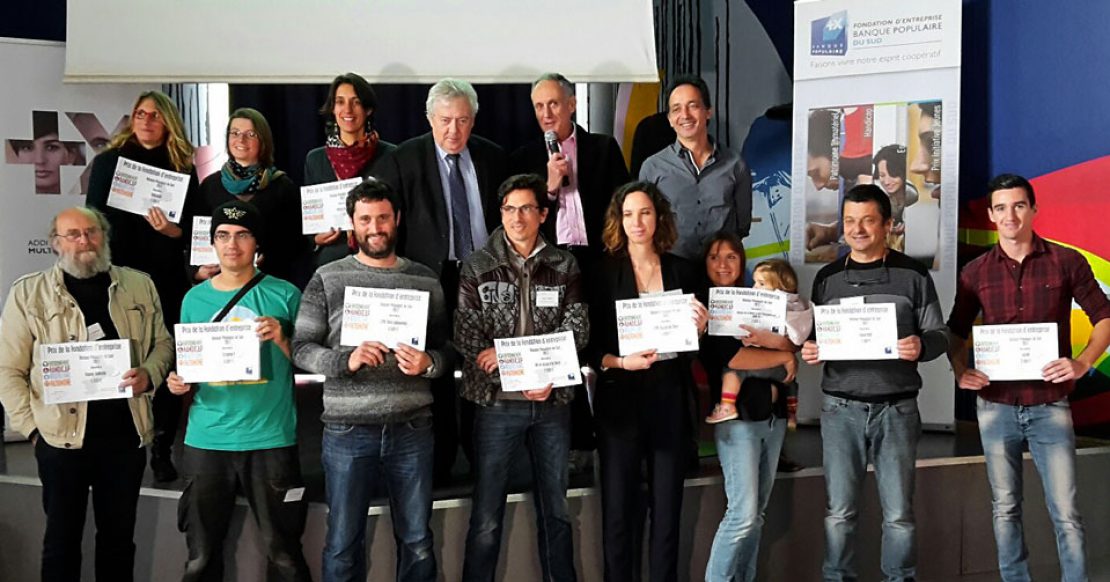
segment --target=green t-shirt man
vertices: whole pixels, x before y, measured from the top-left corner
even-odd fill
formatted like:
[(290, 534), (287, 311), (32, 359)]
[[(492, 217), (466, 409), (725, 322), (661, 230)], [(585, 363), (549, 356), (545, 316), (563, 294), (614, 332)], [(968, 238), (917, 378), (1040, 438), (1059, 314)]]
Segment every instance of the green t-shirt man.
[[(247, 451), (293, 446), (296, 442), (296, 415), (293, 394), (293, 375), (291, 362), (273, 341), (261, 343), (260, 362), (260, 380), (223, 383), (198, 383), (189, 413), (185, 444), (195, 448), (225, 451)], [(285, 337), (290, 337), (302, 295), (295, 286), (283, 280), (267, 275), (241, 298), (222, 321), (227, 322), (253, 321), (260, 316), (273, 317), (281, 323)], [(219, 291), (207, 280), (191, 289), (186, 295), (182, 304), (181, 323), (209, 323), (238, 291)]]

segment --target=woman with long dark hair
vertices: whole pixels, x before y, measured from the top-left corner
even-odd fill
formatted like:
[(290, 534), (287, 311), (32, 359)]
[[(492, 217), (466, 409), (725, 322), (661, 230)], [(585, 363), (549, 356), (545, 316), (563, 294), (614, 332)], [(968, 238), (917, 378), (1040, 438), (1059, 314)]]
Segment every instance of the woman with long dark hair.
[[(370, 84), (362, 77), (354, 73), (347, 73), (338, 76), (332, 81), (327, 99), (319, 112), (325, 119), (326, 144), (309, 152), (305, 161), (305, 185), (314, 185), (358, 177), (365, 178), (374, 174), (381, 160), (397, 146), (380, 139), (372, 123), (377, 104), (376, 96)], [(347, 232), (334, 229), (330, 232), (313, 235), (316, 268), (355, 252)]]
[[(595, 366), (601, 370), (594, 402), (600, 460), (605, 580), (611, 582), (637, 579), (642, 497), (641, 465), (646, 459), (650, 510), (649, 577), (654, 582), (677, 580), (680, 519), (684, 477), (689, 462), (693, 404), (692, 354), (664, 354), (651, 350), (620, 356), (615, 301), (669, 292), (693, 292), (701, 279), (697, 266), (669, 253), (678, 236), (672, 208), (657, 186), (648, 182), (632, 182), (617, 189), (607, 210), (603, 238), (607, 253), (602, 259), (591, 305)], [(699, 331), (704, 333), (709, 318), (705, 307), (696, 300), (690, 309)]]

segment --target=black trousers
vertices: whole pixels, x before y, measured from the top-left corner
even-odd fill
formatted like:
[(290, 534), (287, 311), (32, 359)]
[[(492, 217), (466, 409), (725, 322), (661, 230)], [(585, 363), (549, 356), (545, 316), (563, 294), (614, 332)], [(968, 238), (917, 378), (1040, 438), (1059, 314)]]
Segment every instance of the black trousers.
[[(669, 360), (656, 363), (646, 371), (622, 372), (630, 381), (620, 387), (602, 380), (595, 397), (595, 409), (600, 466), (603, 531), (604, 577), (606, 582), (630, 582), (641, 579), (639, 549), (647, 506), (650, 518), (649, 541), (649, 579), (653, 582), (672, 582), (678, 579), (678, 557), (684, 476), (689, 461), (691, 432), (690, 404), (691, 400), (688, 363), (683, 360)], [(645, 463), (648, 494), (645, 500), (642, 490), (643, 476), (642, 467)]]
[[(597, 448), (593, 416), (590, 409), (587, 390), (585, 383), (574, 387), (575, 397), (571, 404), (571, 449), (577, 451), (591, 451)], [(600, 253), (590, 247), (559, 245), (561, 249), (567, 250), (576, 258), (581, 274), (580, 281), (582, 297), (587, 300), (593, 294), (588, 286), (593, 282), (599, 280), (596, 273)], [(584, 362), (588, 361), (587, 354), (591, 353), (589, 342), (580, 354), (580, 360)], [(593, 241), (596, 247), (600, 246), (600, 241)]]
[(183, 466), (186, 484), (178, 506), (178, 529), (187, 535), (188, 557), (183, 582), (219, 582), (224, 580), (224, 546), (237, 492), (241, 491), (250, 507), (268, 558), (267, 581), (308, 582), (310, 577), (301, 544), (307, 513), (307, 500), (303, 499), (304, 488), (296, 446), (252, 451), (213, 451), (186, 446), (183, 455)]
[[(454, 368), (450, 368), (439, 378), (431, 382), (434, 443), (433, 482), (439, 485), (448, 483), (461, 444), (468, 460), (472, 460), (473, 410), (465, 407), (465, 401), (460, 401), (454, 374)], [(457, 306), (459, 285), (459, 261), (443, 261), (440, 279), (444, 294), (449, 321), (448, 334), (453, 337), (453, 315)]]
[(95, 525), (95, 574), (97, 582), (128, 582), (133, 580), (135, 545), (133, 539), (139, 491), (146, 461), (145, 450), (141, 447), (69, 449), (51, 447), (41, 436), (34, 447), (42, 486), (43, 504), (46, 515), (46, 529), (42, 551), (41, 574), (43, 582), (80, 581), (82, 540), (90, 489), (92, 496)]

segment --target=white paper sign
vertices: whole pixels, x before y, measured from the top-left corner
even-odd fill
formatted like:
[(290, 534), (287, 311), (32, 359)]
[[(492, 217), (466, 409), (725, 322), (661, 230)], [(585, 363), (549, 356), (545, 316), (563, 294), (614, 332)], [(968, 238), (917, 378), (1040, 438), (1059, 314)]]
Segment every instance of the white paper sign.
[(681, 295), (663, 295), (655, 297), (621, 300), (616, 301), (616, 312), (620, 355), (625, 356), (645, 350), (654, 349), (661, 353), (698, 351), (698, 334), (692, 304), (694, 297), (691, 293)]
[(191, 240), (190, 265), (198, 266), (218, 264), (218, 259), (214, 248), (211, 243), (211, 217), (207, 216), (194, 216), (193, 220)]
[(873, 360), (898, 359), (896, 306), (892, 302), (860, 305), (837, 305), (815, 306), (815, 323), (819, 358), (824, 361), (849, 360)]
[(787, 296), (784, 292), (758, 289), (733, 287), (714, 287), (709, 289), (709, 315), (708, 334), (718, 336), (746, 337), (750, 332), (741, 328), (742, 324), (784, 335), (787, 331), (786, 324)]
[(256, 331), (257, 323), (252, 321), (242, 322), (182, 324), (175, 324), (175, 334), (177, 361), (177, 372), (186, 383), (247, 381), (260, 379), (260, 343)]
[(572, 386), (582, 383), (581, 370), (572, 332), (567, 331), (554, 334), (494, 339), (502, 390), (507, 392), (528, 390), (545, 388), (549, 383), (555, 387)]
[(991, 381), (1027, 380), (1043, 380), (1041, 369), (1048, 363), (1059, 358), (1058, 331), (1057, 322), (1044, 323), (989, 325), (973, 326), (974, 352), (974, 368), (987, 375)]
[(119, 388), (123, 376), (131, 367), (130, 340), (123, 339), (106, 341), (78, 342), (41, 345), (41, 371), (43, 379), (43, 398), (46, 405), (55, 404), (132, 397), (132, 388)]
[(315, 234), (328, 232), (332, 229), (345, 230), (352, 230), (352, 222), (346, 211), (346, 199), (349, 191), (363, 181), (360, 177), (346, 180), (301, 187), (302, 234)]
[(378, 341), (392, 349), (401, 342), (422, 351), (426, 350), (426, 333), (430, 294), (426, 291), (398, 289), (347, 287), (345, 291), (343, 318), (340, 341), (341, 345), (355, 347), (366, 341)]
[(175, 223), (180, 221), (190, 180), (189, 174), (166, 170), (120, 157), (118, 161), (107, 201), (108, 206), (144, 216), (154, 207), (160, 208), (168, 220)]

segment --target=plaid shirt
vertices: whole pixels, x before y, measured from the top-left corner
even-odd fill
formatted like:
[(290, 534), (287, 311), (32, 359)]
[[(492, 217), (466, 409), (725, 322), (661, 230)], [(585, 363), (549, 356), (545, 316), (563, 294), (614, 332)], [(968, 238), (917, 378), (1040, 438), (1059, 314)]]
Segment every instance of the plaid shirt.
[[(948, 324), (951, 331), (962, 338), (969, 337), (975, 317), (982, 311), (984, 324), (1009, 324), (1054, 322), (1058, 324), (1059, 355), (1071, 356), (1070, 333), (1071, 306), (1073, 298), (1090, 318), (1092, 325), (1110, 316), (1110, 303), (1094, 278), (1089, 264), (1077, 251), (1046, 241), (1034, 234), (1032, 252), (1020, 263), (1010, 258), (997, 246), (968, 264), (960, 274), (954, 306)], [(1043, 381), (995, 381), (981, 390), (980, 396), (987, 400), (1014, 405), (1038, 405), (1056, 401), (1065, 397), (1074, 390), (1074, 380), (1055, 384)]]

